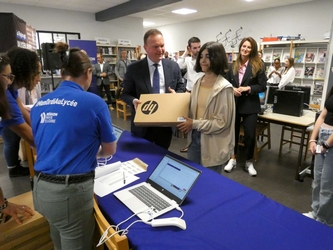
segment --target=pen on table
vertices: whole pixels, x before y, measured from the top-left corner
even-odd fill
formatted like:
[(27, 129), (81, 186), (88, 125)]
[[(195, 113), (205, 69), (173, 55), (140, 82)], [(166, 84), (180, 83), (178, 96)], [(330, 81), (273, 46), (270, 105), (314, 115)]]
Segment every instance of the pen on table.
[(125, 173), (124, 171), (123, 174), (123, 184), (126, 184)]

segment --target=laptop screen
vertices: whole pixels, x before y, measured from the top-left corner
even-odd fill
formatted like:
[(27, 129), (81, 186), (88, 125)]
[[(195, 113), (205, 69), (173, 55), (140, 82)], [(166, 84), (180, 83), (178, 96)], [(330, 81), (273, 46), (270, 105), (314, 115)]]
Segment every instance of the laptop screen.
[(123, 129), (120, 128), (114, 125), (112, 125), (113, 127), (113, 134), (116, 136), (117, 140), (115, 141), (118, 141), (120, 137), (123, 132)]
[(165, 190), (173, 195), (175, 200), (178, 204), (182, 202), (185, 198), (192, 187), (202, 172), (178, 160), (171, 157), (172, 156), (165, 155), (163, 158), (149, 177), (147, 181), (149, 183), (160, 191), (165, 193)]

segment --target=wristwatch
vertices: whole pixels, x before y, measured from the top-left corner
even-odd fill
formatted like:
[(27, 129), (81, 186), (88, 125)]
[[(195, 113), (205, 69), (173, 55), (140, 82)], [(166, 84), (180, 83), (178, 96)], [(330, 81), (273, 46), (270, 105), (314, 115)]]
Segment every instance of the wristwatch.
[(330, 148), (330, 147), (326, 141), (324, 142), (322, 142), (323, 149), (324, 147), (326, 150)]

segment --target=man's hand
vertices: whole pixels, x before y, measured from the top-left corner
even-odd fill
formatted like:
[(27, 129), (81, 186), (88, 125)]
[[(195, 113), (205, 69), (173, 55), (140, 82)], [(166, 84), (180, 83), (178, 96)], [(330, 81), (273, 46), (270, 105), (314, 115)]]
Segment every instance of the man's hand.
[(141, 101), (137, 99), (134, 99), (133, 101), (134, 109), (136, 110), (138, 105), (141, 104)]
[(104, 72), (99, 75), (102, 77), (106, 77), (106, 72)]
[(169, 92), (174, 94), (175, 93), (176, 93), (174, 89), (171, 89), (171, 87), (168, 87), (168, 90)]

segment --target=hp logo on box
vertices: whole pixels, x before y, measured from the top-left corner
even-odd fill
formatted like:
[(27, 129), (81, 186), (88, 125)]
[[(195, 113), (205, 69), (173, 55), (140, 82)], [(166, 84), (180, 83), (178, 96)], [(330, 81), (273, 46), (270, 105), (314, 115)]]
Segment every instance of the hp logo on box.
[(150, 101), (145, 102), (142, 106), (141, 109), (142, 113), (148, 115), (155, 113), (158, 109), (158, 103), (155, 101), (150, 100)]

